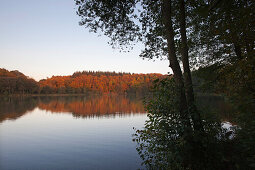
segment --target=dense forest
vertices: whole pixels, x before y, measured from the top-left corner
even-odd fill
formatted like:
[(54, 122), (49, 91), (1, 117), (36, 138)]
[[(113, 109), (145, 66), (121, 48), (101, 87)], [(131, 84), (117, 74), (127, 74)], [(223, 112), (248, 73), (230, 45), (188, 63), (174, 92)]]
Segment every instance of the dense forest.
[(22, 73), (16, 70), (14, 71), (9, 71), (5, 69), (1, 68), (0, 69), (0, 94), (18, 94), (16, 93), (23, 94), (28, 94), (39, 93), (39, 86), (37, 82), (33, 79), (28, 77)]
[(119, 93), (143, 93), (147, 92), (152, 83), (155, 79), (167, 77), (160, 74), (153, 73), (149, 74), (135, 74), (127, 73), (105, 72), (99, 72), (90, 71), (76, 72), (72, 75), (68, 76), (53, 76), (50, 78), (44, 79), (37, 82), (35, 80), (28, 77), (22, 73), (18, 71), (9, 71), (5, 69), (0, 69), (0, 94), (78, 94), (91, 92), (106, 93), (110, 92)]

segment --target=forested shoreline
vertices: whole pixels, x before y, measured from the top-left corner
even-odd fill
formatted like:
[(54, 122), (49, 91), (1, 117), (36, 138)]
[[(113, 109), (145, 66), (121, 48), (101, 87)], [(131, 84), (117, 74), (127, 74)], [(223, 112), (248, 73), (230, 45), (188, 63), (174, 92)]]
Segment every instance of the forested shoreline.
[(52, 76), (51, 78), (43, 79), (38, 82), (31, 78), (16, 70), (14, 71), (9, 71), (2, 68), (0, 71), (0, 95), (35, 95), (72, 94), (104, 93), (116, 93), (120, 94), (129, 93), (136, 93), (143, 94), (147, 92), (152, 83), (155, 79), (161, 79), (168, 76), (156, 73), (144, 74), (118, 73), (114, 72), (88, 71), (76, 72), (69, 76)]

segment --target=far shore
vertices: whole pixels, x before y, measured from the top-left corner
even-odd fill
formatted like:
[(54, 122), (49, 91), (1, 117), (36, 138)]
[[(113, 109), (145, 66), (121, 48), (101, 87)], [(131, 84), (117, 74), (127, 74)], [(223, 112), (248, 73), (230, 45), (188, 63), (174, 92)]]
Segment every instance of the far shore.
[[(0, 94), (0, 97), (29, 97), (46, 96), (80, 96), (97, 95), (145, 95), (143, 94), (127, 93), (122, 93), (108, 92), (104, 93), (94, 92), (89, 92), (85, 93), (72, 93), (60, 94), (56, 93), (48, 94)], [(209, 97), (207, 96), (214, 97), (223, 97), (224, 99), (224, 96), (219, 94), (211, 93), (203, 93), (199, 92), (194, 94), (196, 95), (194, 96), (199, 97)]]
[(81, 96), (96, 95), (135, 95), (137, 94), (129, 93), (117, 93), (111, 92), (103, 93), (93, 92), (89, 92), (87, 93), (77, 93), (73, 94), (75, 93), (60, 94), (56, 93), (52, 94), (5, 94), (7, 95), (3, 94), (0, 94), (0, 97), (30, 97), (45, 96)]

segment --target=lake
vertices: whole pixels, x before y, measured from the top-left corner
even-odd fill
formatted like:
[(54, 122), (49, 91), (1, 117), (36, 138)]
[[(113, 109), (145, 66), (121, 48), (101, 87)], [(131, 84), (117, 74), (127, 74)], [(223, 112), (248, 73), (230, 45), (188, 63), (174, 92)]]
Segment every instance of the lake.
[(147, 119), (141, 98), (133, 97), (110, 95), (105, 95), (99, 96), (96, 95), (92, 96), (58, 96), (24, 97), (0, 98), (0, 169), (48, 169), (136, 169), (141, 168), (141, 160), (136, 150), (136, 143), (132, 142), (133, 127), (141, 129)]
[[(0, 97), (0, 170), (13, 169), (23, 170), (24, 169), (85, 169), (136, 169), (141, 168), (142, 161), (136, 150), (136, 144), (132, 140), (132, 135), (136, 131), (132, 128), (142, 129), (147, 118), (146, 113), (144, 109), (142, 97), (126, 96), (122, 95), (89, 95), (85, 96), (50, 96), (18, 97)], [(229, 105), (224, 102), (224, 98), (215, 96), (200, 96), (197, 100), (202, 110), (208, 110), (212, 109), (219, 114), (223, 122), (231, 120), (231, 109)]]

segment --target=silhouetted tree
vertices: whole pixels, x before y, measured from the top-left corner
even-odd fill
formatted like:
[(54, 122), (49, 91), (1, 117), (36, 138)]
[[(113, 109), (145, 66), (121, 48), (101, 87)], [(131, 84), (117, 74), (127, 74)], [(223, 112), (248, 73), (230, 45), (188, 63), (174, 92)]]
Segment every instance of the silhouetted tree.
[[(152, 1), (147, 0), (109, 1), (103, 1), (99, 0), (95, 1), (87, 0), (75, 0), (76, 4), (78, 7), (77, 14), (82, 18), (79, 24), (88, 27), (92, 32), (96, 32), (100, 31), (110, 38), (110, 44), (114, 47), (119, 47), (123, 50), (127, 47), (133, 46), (136, 42), (141, 41), (144, 43), (145, 47), (140, 56), (148, 58), (162, 58), (167, 57), (174, 74), (174, 78), (180, 93), (179, 96), (180, 97), (179, 110), (187, 128), (190, 127), (190, 115), (188, 112), (188, 106), (185, 91), (184, 82), (180, 65), (177, 56), (175, 39), (176, 33), (175, 31), (178, 26), (175, 6), (177, 5), (177, 1), (172, 0)], [(192, 89), (192, 84), (190, 74), (190, 69), (188, 65), (188, 56), (183, 58), (185, 73), (189, 76), (185, 80), (188, 85), (187, 88)], [(177, 11), (182, 14), (184, 22), (186, 21), (185, 14), (184, 0)], [(192, 117), (195, 124), (200, 124), (199, 115), (196, 111)], [(187, 90), (188, 99), (194, 98), (192, 90)], [(185, 23), (182, 26), (182, 30), (186, 30)], [(184, 36), (182, 40), (186, 40)], [(202, 128), (200, 125), (196, 127)]]

